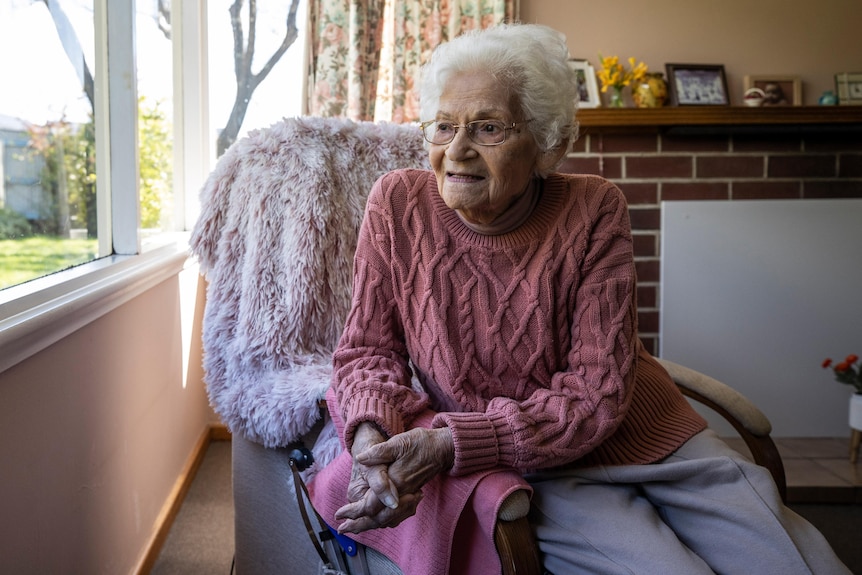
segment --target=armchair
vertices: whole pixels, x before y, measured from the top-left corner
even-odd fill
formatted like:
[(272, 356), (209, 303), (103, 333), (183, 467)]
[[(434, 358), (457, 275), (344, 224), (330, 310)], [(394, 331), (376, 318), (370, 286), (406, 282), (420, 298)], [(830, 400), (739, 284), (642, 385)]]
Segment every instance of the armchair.
[[(297, 500), (292, 450), (301, 444), (312, 448), (314, 462), (300, 475), (307, 482), (341, 451), (334, 428), (319, 408), (331, 377), (331, 357), (350, 306), (353, 254), (368, 192), (379, 175), (398, 167), (427, 167), (427, 155), (419, 130), (413, 126), (308, 117), (287, 119), (242, 138), (225, 153), (201, 190), (201, 213), (190, 242), (208, 284), (203, 333), (205, 379), (211, 405), (232, 433), (236, 570), (239, 575), (322, 572), (322, 565), (302, 518), (302, 500)], [(676, 381), (688, 393), (705, 399), (727, 416), (742, 419), (740, 430), (749, 435), (754, 456), (772, 469), (778, 484), (783, 490), (783, 470), (764, 416), (728, 387), (686, 368), (662, 361)], [(502, 501), (493, 536), (504, 573), (541, 573), (540, 557), (526, 517), (530, 498), (521, 489)], [(393, 562), (372, 549), (361, 549), (368, 572), (378, 575), (401, 574)]]

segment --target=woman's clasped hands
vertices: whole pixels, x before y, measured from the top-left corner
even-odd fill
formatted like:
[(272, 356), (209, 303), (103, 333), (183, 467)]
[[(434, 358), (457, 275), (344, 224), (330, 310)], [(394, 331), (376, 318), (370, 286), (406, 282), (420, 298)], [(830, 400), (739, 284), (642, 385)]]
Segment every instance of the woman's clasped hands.
[(445, 427), (435, 429), (417, 428), (396, 435), (387, 439), (374, 423), (364, 422), (357, 427), (351, 452), (353, 463), (347, 496), (350, 502), (339, 509), (335, 515), (336, 520), (345, 520), (338, 528), (339, 533), (358, 532), (381, 527), (394, 527), (415, 513), (423, 495), (421, 488), (436, 475), (451, 467), (454, 460), (454, 444), (450, 430)]

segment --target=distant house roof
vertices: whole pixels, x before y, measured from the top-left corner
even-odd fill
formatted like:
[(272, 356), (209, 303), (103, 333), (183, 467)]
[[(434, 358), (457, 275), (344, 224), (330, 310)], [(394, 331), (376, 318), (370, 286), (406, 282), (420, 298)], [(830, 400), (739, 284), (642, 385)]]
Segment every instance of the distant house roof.
[(1, 114), (0, 115), (0, 130), (20, 132), (26, 131), (29, 125), (28, 123), (21, 119)]

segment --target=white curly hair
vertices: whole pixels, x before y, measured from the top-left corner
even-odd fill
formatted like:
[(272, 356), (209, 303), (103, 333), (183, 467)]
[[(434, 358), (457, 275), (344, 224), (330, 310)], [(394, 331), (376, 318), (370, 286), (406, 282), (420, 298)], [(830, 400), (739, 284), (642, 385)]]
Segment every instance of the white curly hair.
[(577, 124), (575, 120), (578, 99), (575, 72), (569, 65), (569, 57), (564, 35), (549, 27), (532, 24), (502, 24), (483, 30), (473, 30), (437, 47), (428, 62), (422, 69), (420, 85), (420, 113), (423, 121), (434, 119), (439, 109), (439, 102), (447, 82), (455, 73), (487, 71), (514, 94), (526, 118), (532, 119), (527, 127), (543, 153), (564, 146), (568, 149), (577, 137)]

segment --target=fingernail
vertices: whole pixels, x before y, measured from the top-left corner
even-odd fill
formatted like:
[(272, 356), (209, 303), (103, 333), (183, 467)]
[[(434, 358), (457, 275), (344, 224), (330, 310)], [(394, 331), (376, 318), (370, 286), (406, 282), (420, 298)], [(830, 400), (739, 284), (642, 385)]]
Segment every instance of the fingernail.
[(388, 507), (395, 510), (398, 506), (398, 501), (390, 494), (386, 494), (383, 499), (383, 503)]

